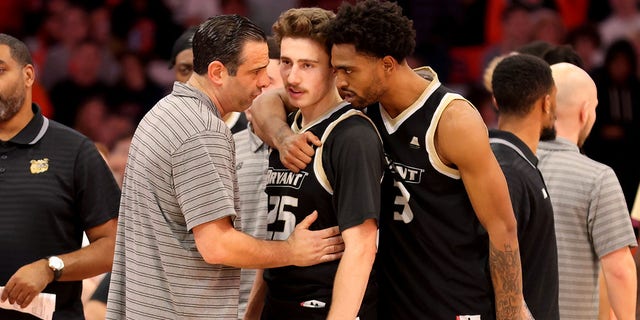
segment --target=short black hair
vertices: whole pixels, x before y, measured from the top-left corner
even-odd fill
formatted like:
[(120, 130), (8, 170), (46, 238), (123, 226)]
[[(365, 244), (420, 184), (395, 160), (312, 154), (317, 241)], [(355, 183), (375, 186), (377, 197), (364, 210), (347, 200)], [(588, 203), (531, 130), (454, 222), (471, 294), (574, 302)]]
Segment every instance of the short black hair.
[(206, 73), (210, 63), (214, 61), (219, 61), (224, 64), (230, 75), (235, 76), (238, 66), (242, 64), (241, 57), (243, 46), (248, 42), (252, 41), (263, 42), (267, 41), (265, 33), (257, 25), (247, 18), (236, 14), (231, 15), (219, 15), (211, 17), (199, 25), (193, 39), (194, 63), (194, 72), (201, 76)]
[(183, 32), (175, 42), (172, 48), (171, 56), (169, 62), (169, 69), (173, 68), (177, 55), (181, 52), (187, 49), (192, 49), (193, 38), (195, 33), (197, 29), (197, 26), (192, 26)]
[(533, 55), (542, 58), (545, 54), (551, 50), (555, 47), (551, 43), (541, 40), (535, 40), (528, 43), (517, 48), (515, 51), (519, 53)]
[(558, 63), (564, 62), (572, 64), (577, 66), (583, 68), (584, 64), (582, 59), (579, 55), (573, 48), (571, 45), (566, 44), (562, 45), (559, 45), (548, 51), (544, 54), (543, 59), (551, 65)]
[(329, 44), (353, 44), (357, 52), (379, 58), (391, 56), (399, 62), (412, 55), (416, 46), (416, 34), (412, 20), (402, 14), (402, 8), (394, 2), (387, 1), (365, 0), (352, 5), (348, 2), (343, 2), (340, 6), (335, 18), (329, 27)]
[(554, 85), (551, 68), (547, 62), (535, 56), (526, 54), (516, 54), (505, 58), (498, 63), (493, 73), (492, 84), (493, 94), (500, 114), (506, 114), (519, 116), (523, 116), (530, 112), (535, 102), (551, 92)]
[(25, 43), (14, 37), (4, 33), (0, 33), (0, 44), (6, 45), (10, 48), (10, 52), (11, 56), (20, 66), (24, 66), (29, 64), (33, 65), (32, 57), (28, 48)]

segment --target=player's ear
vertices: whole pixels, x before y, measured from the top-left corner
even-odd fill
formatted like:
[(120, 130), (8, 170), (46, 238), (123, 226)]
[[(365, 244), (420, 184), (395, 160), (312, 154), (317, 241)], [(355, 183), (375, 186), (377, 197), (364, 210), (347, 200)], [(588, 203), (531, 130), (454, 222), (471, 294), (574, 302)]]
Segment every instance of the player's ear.
[(393, 57), (389, 56), (386, 56), (381, 59), (381, 60), (384, 71), (387, 72), (391, 71), (395, 67), (397, 63), (395, 59)]
[(551, 109), (551, 96), (550, 94), (546, 94), (544, 97), (543, 104), (543, 112), (546, 114), (550, 113)]

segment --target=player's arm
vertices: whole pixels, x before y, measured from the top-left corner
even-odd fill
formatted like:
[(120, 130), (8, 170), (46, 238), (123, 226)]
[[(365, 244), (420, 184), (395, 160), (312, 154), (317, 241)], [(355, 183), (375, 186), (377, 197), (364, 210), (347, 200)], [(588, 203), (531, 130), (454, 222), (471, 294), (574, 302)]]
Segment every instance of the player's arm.
[(334, 260), (340, 258), (344, 249), (344, 244), (339, 233), (338, 226), (316, 231), (309, 230), (310, 225), (316, 220), (318, 213), (314, 212), (308, 216), (295, 227), (294, 231), (286, 241), (277, 241), (259, 240), (235, 229), (229, 216), (198, 225), (193, 230), (196, 247), (206, 262), (212, 264), (220, 264), (251, 269), (280, 267), (290, 265), (307, 266)]
[(601, 258), (601, 263), (611, 307), (615, 315), (618, 320), (635, 319), (636, 299), (637, 284), (635, 263), (628, 246), (614, 251), (606, 255)]
[(376, 253), (377, 224), (375, 219), (367, 219), (361, 224), (350, 228), (343, 231), (342, 235), (345, 243), (345, 250), (342, 258), (340, 261), (334, 282), (332, 301), (327, 319), (356, 319), (366, 289)]
[(246, 311), (245, 310), (244, 320), (260, 320), (265, 301), (267, 285), (263, 277), (264, 269), (257, 269), (253, 285), (249, 295)]
[(342, 233), (345, 244), (345, 252), (339, 264), (334, 281), (332, 302), (327, 319), (355, 319), (358, 315), (369, 280), (377, 249), (377, 233), (380, 208), (380, 183), (384, 170), (384, 161), (382, 145), (374, 126), (366, 118), (359, 116), (351, 116), (336, 126), (323, 145), (323, 160), (329, 161), (323, 166), (332, 168), (333, 196), (337, 203), (337, 217), (342, 227)]
[(441, 159), (445, 164), (457, 167), (459, 171), (472, 205), (479, 220), (488, 233), (490, 242), (489, 251), (489, 262), (496, 303), (496, 319), (518, 319), (525, 316), (524, 298), (522, 292), (522, 274), (517, 233), (517, 225), (510, 199), (507, 183), (498, 163), (490, 147), (487, 130), (479, 113), (466, 102), (462, 100), (453, 100), (444, 111), (438, 124), (435, 140), (436, 148)]
[(314, 146), (321, 146), (320, 140), (310, 132), (306, 132), (302, 134), (294, 134), (286, 121), (286, 113), (295, 109), (288, 104), (288, 98), (284, 89), (274, 89), (265, 92), (255, 99), (251, 107), (252, 122), (257, 129), (256, 134), (269, 145), (279, 150), (282, 163), (292, 171), (297, 172), (305, 167), (310, 162), (315, 150)]
[(270, 146), (277, 148), (281, 139), (289, 135), (294, 135), (286, 121), (286, 115), (291, 111), (285, 102), (287, 98), (283, 88), (275, 88), (264, 92), (254, 100), (251, 106), (252, 123), (260, 129), (257, 133), (260, 138)]

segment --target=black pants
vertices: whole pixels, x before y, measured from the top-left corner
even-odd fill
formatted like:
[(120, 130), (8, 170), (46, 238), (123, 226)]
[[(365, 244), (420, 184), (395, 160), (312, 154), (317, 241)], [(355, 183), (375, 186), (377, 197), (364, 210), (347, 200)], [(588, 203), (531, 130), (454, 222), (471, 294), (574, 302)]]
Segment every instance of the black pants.
[[(331, 297), (317, 298), (327, 304), (322, 308), (313, 308), (301, 306), (301, 302), (279, 300), (267, 294), (261, 320), (325, 320), (328, 314), (330, 307)], [(369, 294), (364, 297), (358, 316), (360, 320), (377, 320), (377, 294)]]

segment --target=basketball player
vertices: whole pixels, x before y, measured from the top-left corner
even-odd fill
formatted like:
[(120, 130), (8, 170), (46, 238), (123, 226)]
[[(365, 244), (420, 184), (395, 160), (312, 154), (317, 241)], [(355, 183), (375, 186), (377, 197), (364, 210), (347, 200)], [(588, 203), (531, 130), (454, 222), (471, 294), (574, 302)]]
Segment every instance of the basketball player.
[(281, 163), (277, 149), (271, 152), (269, 161), (270, 165), (266, 190), (269, 206), (267, 236), (269, 240), (285, 240), (293, 230), (294, 226), (313, 210), (318, 210), (318, 219), (312, 227), (321, 228), (339, 225), (345, 245), (345, 251), (341, 260), (308, 267), (283, 267), (264, 270), (264, 279), (267, 285), (267, 291), (262, 319), (376, 319), (376, 286), (371, 272), (376, 252), (377, 222), (380, 211), (380, 186), (384, 165), (381, 142), (375, 128), (365, 115), (342, 100), (337, 90), (330, 62), (329, 48), (326, 43), (326, 27), (335, 15), (330, 11), (317, 8), (301, 8), (285, 11), (274, 24), (275, 35), (281, 46), (280, 70), (286, 91), (285, 99), (300, 108), (288, 118), (294, 133), (310, 132), (319, 137), (324, 144), (314, 152), (310, 164), (298, 172), (292, 172)]
[(493, 72), (492, 81), (493, 94), (499, 111), (498, 128), (490, 131), (490, 143), (507, 181), (515, 214), (518, 222), (518, 231), (523, 269), (523, 291), (526, 303), (535, 319), (559, 320), (558, 295), (558, 260), (553, 208), (543, 177), (537, 167), (538, 159), (535, 155), (542, 132), (553, 130), (555, 118), (556, 90), (551, 70), (547, 62), (537, 57), (527, 54), (519, 54), (506, 57), (498, 63)]

